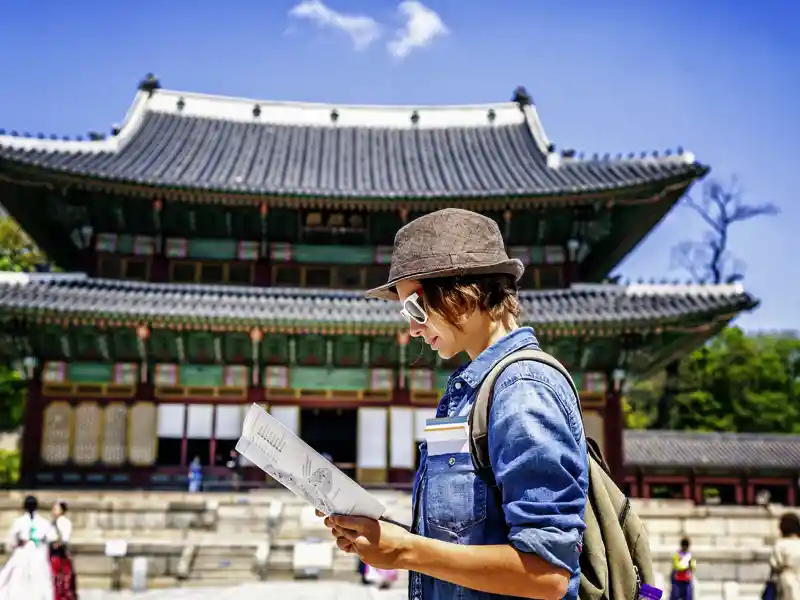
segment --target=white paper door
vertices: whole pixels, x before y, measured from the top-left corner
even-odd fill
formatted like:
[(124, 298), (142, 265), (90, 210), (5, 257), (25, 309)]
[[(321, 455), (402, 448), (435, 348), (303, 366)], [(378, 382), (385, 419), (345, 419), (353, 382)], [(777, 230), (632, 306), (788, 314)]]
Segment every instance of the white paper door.
[(213, 431), (214, 415), (214, 405), (189, 405), (187, 412), (187, 430), (186, 437), (190, 439), (211, 439)]
[(300, 412), (300, 408), (297, 406), (271, 406), (268, 412), (277, 420), (293, 433), (299, 436)]
[(390, 412), (390, 468), (413, 469), (415, 465), (414, 413), (412, 408), (398, 407), (391, 407)]
[(184, 435), (184, 428), (186, 416), (186, 406), (182, 404), (159, 404), (157, 408), (157, 437), (169, 439), (182, 439)]
[(387, 408), (373, 407), (358, 408), (358, 429), (357, 468), (378, 469), (383, 469), (387, 468), (388, 433), (387, 429), (388, 413)]
[(244, 407), (240, 405), (219, 405), (216, 407), (215, 428), (215, 438), (221, 440), (237, 440), (241, 437), (244, 412)]

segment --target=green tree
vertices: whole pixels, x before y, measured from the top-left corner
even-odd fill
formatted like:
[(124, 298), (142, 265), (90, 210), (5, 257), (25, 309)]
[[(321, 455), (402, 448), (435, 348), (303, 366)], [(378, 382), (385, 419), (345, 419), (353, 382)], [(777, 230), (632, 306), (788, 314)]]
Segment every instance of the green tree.
[(27, 272), (34, 271), (36, 266), (47, 263), (47, 259), (34, 243), (13, 219), (8, 216), (1, 216), (0, 221), (0, 271), (6, 271)]
[(5, 431), (14, 430), (22, 425), (25, 407), (25, 386), (19, 372), (6, 365), (0, 364), (0, 431)]
[[(747, 335), (739, 328), (731, 327), (684, 359), (678, 372), (678, 393), (669, 414), (668, 428), (682, 430), (775, 433), (800, 433), (800, 339), (795, 335)], [(663, 373), (653, 378), (633, 384), (626, 393), (627, 406), (626, 424), (633, 428), (653, 427), (659, 398), (665, 383)]]
[[(48, 262), (45, 256), (12, 218), (8, 216), (1, 216), (0, 221), (0, 271), (28, 272), (35, 270), (36, 266)], [(22, 423), (25, 401), (24, 383), (21, 379), (20, 374), (8, 364), (0, 363), (0, 430), (9, 430), (18, 428)]]

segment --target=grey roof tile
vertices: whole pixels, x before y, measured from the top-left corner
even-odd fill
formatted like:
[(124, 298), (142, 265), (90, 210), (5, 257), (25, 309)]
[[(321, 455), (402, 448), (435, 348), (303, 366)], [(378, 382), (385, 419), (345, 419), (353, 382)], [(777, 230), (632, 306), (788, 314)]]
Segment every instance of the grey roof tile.
[[(577, 160), (558, 157), (558, 167), (549, 166), (549, 143), (531, 106), (522, 111), (515, 105), (497, 105), (498, 121), (473, 124), (476, 107), (420, 108), (420, 126), (397, 122), (399, 108), (341, 107), (342, 118), (338, 124), (319, 122), (320, 106), (283, 104), (267, 108), (256, 119), (250, 113), (252, 105), (236, 99), (186, 96), (185, 110), (174, 109), (176, 93), (158, 90), (151, 98), (137, 101), (127, 124), (117, 138), (88, 142), (67, 142), (0, 136), (0, 168), (4, 160), (67, 174), (121, 182), (221, 192), (240, 192), (286, 196), (321, 196), (335, 198), (454, 198), (578, 194), (623, 188), (657, 182), (688, 181), (706, 172), (690, 154), (675, 157)], [(442, 126), (422, 126), (433, 118), (442, 121)]]
[[(93, 279), (80, 276), (6, 274), (0, 278), (0, 309), (13, 313), (47, 312), (68, 315), (118, 315), (139, 319), (172, 317), (224, 321), (242, 321), (264, 323), (368, 323), (386, 325), (401, 324), (398, 303), (364, 299), (362, 293), (354, 291), (223, 286), (188, 284), (147, 283), (118, 280)], [(689, 318), (734, 313), (754, 307), (756, 301), (740, 287), (735, 285), (708, 286), (652, 285), (579, 285), (566, 290), (546, 291), (523, 291), (520, 295), (525, 321), (543, 326), (604, 326), (666, 323)]]
[(741, 468), (746, 469), (757, 469), (800, 470), (800, 435), (726, 433), (714, 433), (675, 431), (649, 431), (627, 430), (624, 435), (624, 452), (626, 466), (645, 467), (723, 469)]

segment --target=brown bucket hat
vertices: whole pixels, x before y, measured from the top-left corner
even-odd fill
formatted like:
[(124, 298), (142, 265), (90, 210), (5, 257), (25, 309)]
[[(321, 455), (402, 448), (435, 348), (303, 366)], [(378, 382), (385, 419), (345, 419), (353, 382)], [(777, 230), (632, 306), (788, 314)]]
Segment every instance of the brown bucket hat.
[(509, 258), (505, 250), (504, 242), (497, 223), (492, 219), (468, 210), (453, 208), (447, 208), (420, 217), (402, 227), (395, 236), (388, 281), (383, 285), (365, 292), (367, 297), (388, 300), (398, 300), (395, 287), (398, 281), (464, 275), (493, 274), (512, 274), (518, 282), (526, 269), (520, 260)]

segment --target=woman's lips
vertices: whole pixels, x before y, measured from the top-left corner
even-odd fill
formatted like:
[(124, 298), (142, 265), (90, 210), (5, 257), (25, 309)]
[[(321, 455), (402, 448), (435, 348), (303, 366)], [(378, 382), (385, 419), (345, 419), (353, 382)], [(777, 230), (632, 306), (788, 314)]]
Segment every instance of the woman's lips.
[(436, 349), (435, 346), (438, 341), (438, 336), (437, 336), (433, 338), (428, 342), (428, 343), (431, 348), (435, 350)]

